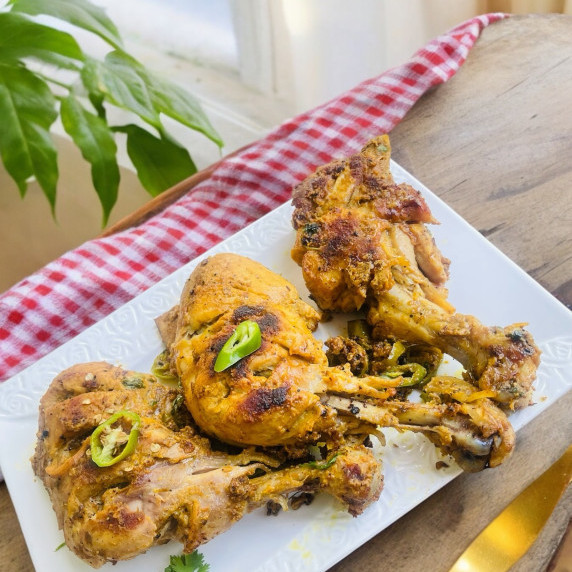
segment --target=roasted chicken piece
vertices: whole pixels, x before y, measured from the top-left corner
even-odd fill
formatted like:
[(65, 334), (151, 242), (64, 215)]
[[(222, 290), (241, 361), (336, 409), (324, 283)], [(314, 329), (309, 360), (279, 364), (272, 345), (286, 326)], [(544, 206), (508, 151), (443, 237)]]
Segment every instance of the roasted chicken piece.
[(296, 240), (291, 256), (301, 266), (306, 285), (321, 309), (346, 312), (364, 308), (377, 338), (390, 337), (433, 345), (457, 359), (466, 369), (467, 377), (481, 389), (495, 392), (494, 399), (505, 407), (513, 409), (529, 405), (540, 354), (530, 334), (519, 324), (501, 328), (484, 326), (475, 317), (457, 313), (448, 301), (444, 285), (448, 277), (449, 261), (441, 255), (426, 225), (435, 221), (422, 195), (408, 184), (395, 184), (390, 171), (390, 142), (386, 134), (372, 140), (357, 154), (321, 167), (293, 190), (293, 225), (296, 230)]
[(495, 404), (472, 385), (457, 378), (445, 376), (434, 377), (424, 388), (426, 402), (416, 403), (400, 400), (389, 400), (379, 406), (368, 402), (362, 402), (334, 395), (326, 398), (324, 402), (340, 411), (353, 414), (359, 419), (381, 424), (386, 427), (395, 427), (403, 431), (421, 432), (444, 452), (451, 455), (465, 472), (476, 472), (488, 467), (498, 466), (511, 454), (515, 444), (515, 434), (506, 416)]
[[(496, 409), (495, 415), (479, 416), (461, 401), (429, 409), (424, 405), (392, 400), (402, 380), (373, 376), (355, 377), (348, 366), (330, 367), (321, 343), (311, 335), (317, 325), (319, 314), (301, 299), (292, 284), (258, 263), (235, 254), (219, 254), (205, 260), (194, 270), (182, 293), (175, 341), (171, 346), (171, 359), (181, 381), (189, 411), (203, 431), (225, 442), (236, 445), (284, 446), (292, 457), (305, 452), (308, 444), (325, 441), (334, 449), (350, 435), (376, 434), (378, 425), (425, 432), (447, 452), (458, 449), (457, 459), (470, 459), (465, 468), (474, 469), (473, 457), (479, 457), (483, 466), (499, 464), (512, 449), (514, 438), (513, 431), (504, 414), (486, 401), (486, 395), (475, 396), (483, 407)], [(217, 356), (238, 325), (246, 319), (257, 322), (262, 333), (261, 347), (224, 371), (215, 371)], [(397, 413), (407, 410), (407, 416)]]
[[(165, 386), (149, 375), (129, 371), (100, 362), (74, 366), (57, 376), (41, 401), (38, 440), (32, 466), (48, 490), (68, 547), (93, 567), (134, 557), (155, 545), (174, 539), (183, 543), (185, 552), (189, 552), (225, 530), (247, 513), (269, 502), (284, 505), (292, 493), (325, 491), (339, 500), (352, 515), (357, 515), (378, 498), (382, 487), (380, 466), (370, 449), (355, 441), (347, 440), (326, 463), (307, 462), (279, 467), (281, 460), (250, 448), (233, 455), (213, 449), (207, 439), (198, 435), (176, 389)], [(121, 410), (140, 416), (137, 441), (132, 453), (111, 466), (98, 466), (90, 446), (92, 435), (101, 422)], [(121, 427), (110, 430), (109, 435), (121, 433)]]
[[(336, 412), (322, 405), (319, 394), (326, 392), (328, 384), (336, 385), (338, 371), (341, 381), (336, 387), (342, 394), (356, 389), (354, 377), (342, 370), (329, 370), (321, 342), (311, 335), (321, 315), (300, 299), (294, 287), (283, 278), (250, 259), (233, 254), (219, 254), (203, 261), (190, 276), (182, 293), (175, 341), (171, 347), (172, 361), (183, 386), (187, 407), (201, 429), (223, 441), (234, 445), (289, 446), (303, 445), (325, 439), (340, 441), (347, 430), (346, 424), (336, 416)], [(217, 373), (214, 366), (218, 353), (239, 324), (247, 319), (257, 322), (262, 334), (262, 347), (227, 370)], [(370, 392), (380, 397), (392, 394), (392, 390), (369, 388)], [(361, 432), (366, 434), (371, 430), (369, 426)]]
[(370, 294), (391, 289), (395, 282), (392, 266), (409, 266), (413, 260), (417, 271), (416, 280), (424, 295), (450, 309), (446, 301), (446, 291), (441, 289), (448, 277), (449, 262), (437, 249), (425, 223), (436, 223), (425, 201), (419, 192), (407, 184), (395, 185), (389, 169), (390, 148), (388, 136), (382, 136), (370, 142), (361, 152), (345, 160), (336, 161), (321, 167), (293, 190), (293, 225), (297, 232), (292, 257), (302, 268), (304, 279), (318, 306), (325, 310), (348, 312), (361, 308)]

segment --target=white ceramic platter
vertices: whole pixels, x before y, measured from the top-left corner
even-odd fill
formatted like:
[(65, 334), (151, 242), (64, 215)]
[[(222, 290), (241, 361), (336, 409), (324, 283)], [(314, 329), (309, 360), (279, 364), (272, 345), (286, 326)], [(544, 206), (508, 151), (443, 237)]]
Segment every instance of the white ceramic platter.
[[(34, 450), (38, 401), (57, 372), (78, 362), (104, 360), (136, 370), (149, 371), (153, 359), (163, 349), (153, 319), (176, 303), (185, 280), (199, 261), (213, 252), (235, 252), (255, 259), (294, 282), (303, 297), (307, 296), (299, 268), (291, 261), (289, 253), (295, 236), (290, 223), (291, 206), (287, 204), (275, 210), (179, 270), (13, 378), (0, 385), (0, 465), (11, 494), (37, 572), (79, 572), (92, 569), (65, 548), (55, 551), (63, 539), (47, 494), (41, 482), (34, 477), (29, 460)], [(456, 466), (437, 470), (434, 463), (442, 457), (422, 435), (398, 434), (389, 429), (386, 446), (378, 449), (384, 464), (385, 486), (380, 499), (357, 518), (352, 518), (325, 495), (306, 507), (268, 518), (263, 510), (252, 513), (226, 532), (200, 548), (212, 572), (325, 570), (389, 525), (459, 474)], [(517, 430), (572, 388), (572, 314), (433, 194), (394, 162), (393, 173), (397, 182), (406, 182), (421, 190), (440, 225), (432, 228), (438, 245), (451, 262), (450, 299), (459, 312), (476, 315), (487, 325), (506, 325), (516, 322), (526, 322), (543, 352), (536, 388), (536, 405), (511, 416)], [(181, 545), (171, 543), (153, 549), (131, 561), (105, 566), (101, 569), (116, 572), (162, 571), (168, 563), (170, 554), (181, 554)], [(323, 339), (336, 332), (342, 321), (321, 324), (317, 335)]]

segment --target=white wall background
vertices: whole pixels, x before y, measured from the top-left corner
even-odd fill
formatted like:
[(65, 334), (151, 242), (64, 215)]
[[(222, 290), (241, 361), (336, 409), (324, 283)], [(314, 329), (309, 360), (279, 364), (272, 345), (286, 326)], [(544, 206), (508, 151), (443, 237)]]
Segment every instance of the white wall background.
[[(208, 0), (123, 0), (119, 2), (100, 0), (125, 35), (132, 41), (171, 57), (226, 76), (283, 105), (292, 113), (304, 111), (329, 99), (360, 82), (404, 61), (430, 39), (477, 13), (482, 2), (478, 0)], [(183, 75), (178, 78), (184, 82), (190, 80)]]
[[(278, 118), (305, 111), (328, 100), (359, 83), (405, 61), (429, 40), (476, 14), (499, 10), (521, 13), (539, 11), (572, 11), (572, 0), (206, 0), (99, 0), (129, 39), (146, 48), (148, 57), (151, 50), (178, 62), (177, 70), (167, 63), (162, 66), (176, 75), (177, 80), (193, 86), (192, 72), (186, 65), (193, 65), (207, 89), (213, 81), (210, 99), (224, 105), (225, 97), (230, 98), (230, 108), (262, 125), (274, 124)], [(225, 78), (225, 94), (217, 93), (217, 80)], [(251, 97), (255, 97), (255, 105), (249, 105)]]

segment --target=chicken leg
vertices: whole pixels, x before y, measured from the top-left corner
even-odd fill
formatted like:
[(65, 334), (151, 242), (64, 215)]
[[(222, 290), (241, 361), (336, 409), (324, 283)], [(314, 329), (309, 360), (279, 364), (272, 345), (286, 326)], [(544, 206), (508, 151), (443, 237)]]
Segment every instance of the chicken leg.
[[(44, 483), (49, 493), (68, 547), (96, 569), (105, 563), (132, 558), (154, 546), (174, 539), (183, 543), (185, 552), (189, 552), (228, 528), (246, 514), (270, 501), (284, 505), (292, 494), (326, 492), (340, 501), (353, 516), (357, 515), (379, 497), (383, 482), (379, 463), (370, 449), (355, 440), (347, 440), (327, 464), (307, 463), (281, 465), (282, 460), (250, 448), (234, 454), (213, 450), (208, 440), (197, 433), (176, 389), (165, 386), (149, 375), (129, 371), (101, 362), (76, 365), (56, 377), (41, 402), (37, 448), (32, 461), (35, 473)], [(90, 435), (103, 419), (120, 410), (136, 413), (141, 419), (136, 447), (130, 455), (111, 466), (101, 467), (94, 462), (90, 444)]]
[(495, 392), (493, 399), (506, 408), (515, 409), (529, 405), (540, 353), (531, 336), (520, 323), (501, 328), (484, 326), (475, 317), (457, 313), (448, 300), (444, 285), (448, 277), (449, 261), (443, 257), (436, 246), (426, 225), (435, 221), (421, 193), (406, 184), (395, 184), (389, 169), (390, 147), (389, 138), (385, 134), (371, 141), (357, 154), (321, 167), (293, 190), (293, 224), (297, 234), (291, 257), (301, 266), (306, 285), (321, 309), (347, 312), (365, 308), (375, 337), (382, 338), (389, 336), (408, 341), (430, 344), (453, 356), (465, 367), (467, 377), (481, 389)]
[[(484, 459), (482, 465), (497, 464), (512, 450), (514, 439), (513, 431), (504, 414), (492, 405), (500, 422), (491, 423), (492, 416), (478, 418), (463, 404), (433, 408), (429, 414), (423, 404), (395, 401), (396, 388), (402, 380), (373, 376), (356, 378), (352, 375), (348, 366), (329, 367), (322, 345), (312, 334), (317, 325), (319, 314), (300, 299), (292, 284), (256, 262), (234, 254), (220, 254), (207, 259), (197, 267), (187, 282), (181, 297), (176, 338), (171, 347), (173, 366), (180, 377), (189, 411), (203, 431), (225, 442), (237, 445), (280, 446), (288, 448), (290, 455), (306, 454), (307, 445), (323, 441), (336, 445), (343, 442), (347, 435), (375, 433), (378, 425), (408, 429), (414, 425), (430, 434), (433, 440), (448, 452), (458, 447)], [(222, 372), (215, 372), (214, 365), (219, 352), (239, 323), (246, 319), (257, 321), (262, 332), (262, 345), (258, 350)], [(377, 412), (373, 417), (353, 413), (367, 409)], [(409, 412), (409, 418), (401, 417), (394, 412), (400, 408)], [(354, 407), (344, 407), (350, 400)], [(444, 428), (454, 425), (455, 431)]]

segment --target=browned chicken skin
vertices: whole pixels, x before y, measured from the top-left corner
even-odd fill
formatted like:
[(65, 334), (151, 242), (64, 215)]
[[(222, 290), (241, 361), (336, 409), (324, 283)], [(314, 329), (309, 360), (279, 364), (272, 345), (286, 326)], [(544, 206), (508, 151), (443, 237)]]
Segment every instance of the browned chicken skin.
[[(298, 449), (305, 451), (308, 444), (325, 441), (334, 448), (349, 435), (375, 433), (377, 425), (424, 432), (448, 453), (457, 450), (457, 457), (465, 469), (472, 470), (498, 464), (512, 451), (514, 440), (513, 431), (504, 414), (481, 395), (475, 395), (484, 408), (495, 409), (495, 416), (476, 415), (464, 401), (451, 399), (446, 405), (428, 409), (424, 404), (404, 403), (392, 399), (402, 379), (390, 380), (375, 376), (356, 377), (351, 374), (349, 366), (329, 367), (322, 344), (312, 336), (319, 316), (312, 308), (301, 300), (292, 284), (256, 262), (234, 254), (220, 254), (207, 259), (197, 267), (187, 282), (181, 298), (176, 338), (171, 348), (173, 362), (182, 383), (188, 408), (201, 429), (223, 441), (236, 445), (287, 446), (291, 455)], [(221, 348), (241, 321), (248, 319), (258, 322), (262, 333), (262, 347), (224, 372), (214, 372), (214, 363)], [(395, 413), (406, 408), (410, 415), (404, 417)]]
[[(348, 441), (337, 450), (335, 461), (326, 467), (309, 463), (291, 464), (278, 469), (279, 460), (250, 448), (235, 455), (214, 451), (208, 440), (198, 435), (184, 406), (180, 408), (179, 392), (158, 382), (151, 376), (128, 371), (100, 362), (74, 366), (56, 377), (41, 402), (38, 441), (32, 467), (48, 489), (68, 547), (93, 567), (134, 557), (155, 545), (175, 539), (183, 543), (185, 552), (189, 552), (225, 530), (247, 513), (269, 502), (284, 504), (291, 493), (325, 491), (341, 501), (354, 516), (379, 497), (382, 486), (380, 467), (371, 450), (356, 442)], [(111, 467), (99, 467), (92, 460), (89, 447), (90, 435), (100, 422), (119, 410), (128, 410), (141, 416), (139, 439), (132, 454)]]
[[(196, 422), (203, 430), (225, 442), (237, 445), (279, 446), (312, 443), (324, 438), (339, 440), (345, 432), (345, 425), (334, 412), (320, 403), (320, 394), (326, 391), (327, 360), (320, 343), (311, 334), (319, 321), (319, 314), (300, 299), (293, 285), (254, 261), (232, 254), (220, 254), (205, 260), (191, 275), (182, 293), (176, 338), (171, 348), (174, 364), (182, 383), (188, 408)], [(229, 369), (217, 374), (213, 368), (218, 352), (239, 324), (246, 319), (257, 321), (262, 332), (262, 348)], [(352, 375), (339, 369), (342, 383), (335, 379), (330, 381), (342, 392), (347, 391), (345, 382), (356, 382)], [(371, 392), (382, 397), (388, 393), (382, 388)]]
[(467, 378), (484, 390), (495, 391), (494, 399), (505, 407), (513, 409), (529, 405), (540, 354), (530, 334), (519, 323), (503, 328), (485, 327), (473, 316), (458, 314), (446, 299), (447, 293), (443, 286), (448, 276), (449, 261), (439, 252), (425, 224), (436, 222), (421, 194), (407, 184), (395, 184), (389, 170), (390, 147), (389, 138), (385, 134), (369, 142), (360, 153), (321, 167), (293, 190), (293, 225), (297, 232), (292, 257), (301, 266), (306, 284), (317, 304), (323, 309), (347, 312), (364, 308), (377, 338), (390, 337), (433, 345), (457, 359), (466, 368)]

